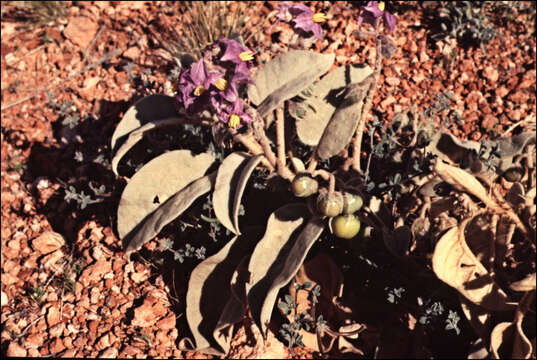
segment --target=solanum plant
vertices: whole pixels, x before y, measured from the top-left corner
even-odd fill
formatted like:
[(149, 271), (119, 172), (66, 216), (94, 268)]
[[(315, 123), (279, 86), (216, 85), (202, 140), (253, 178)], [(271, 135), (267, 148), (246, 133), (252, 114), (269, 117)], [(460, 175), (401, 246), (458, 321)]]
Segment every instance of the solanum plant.
[[(226, 137), (247, 150), (232, 152), (219, 163), (209, 151), (196, 154), (187, 149), (169, 151), (149, 161), (128, 182), (119, 201), (117, 229), (129, 255), (154, 238), (165, 226), (185, 212), (196, 199), (211, 191), (214, 212), (219, 222), (235, 236), (217, 252), (200, 263), (191, 273), (186, 296), (186, 319), (192, 332), (194, 349), (222, 356), (228, 352), (233, 327), (248, 311), (265, 336), (278, 292), (294, 277), (304, 261), (309, 250), (325, 230), (339, 237), (355, 241), (363, 230), (362, 221), (382, 234), (388, 248), (395, 251), (389, 240), (395, 224), (382, 219), (371, 192), (391, 195), (384, 199), (397, 200), (390, 191), (402, 190), (400, 173), (381, 192), (382, 186), (370, 186), (377, 175), (370, 173), (372, 154), (363, 160), (361, 148), (366, 119), (370, 112), (383, 60), (393, 55), (396, 46), (382, 33), (381, 18), (387, 32), (394, 32), (396, 17), (385, 10), (383, 2), (370, 1), (362, 10), (358, 23), (372, 26), (373, 30), (360, 33), (375, 37), (377, 50), (373, 69), (366, 65), (356, 64), (338, 67), (326, 74), (332, 67), (336, 56), (305, 50), (290, 50), (254, 70), (254, 51), (242, 44), (239, 38), (222, 38), (207, 47), (200, 58), (183, 67), (176, 84), (177, 96), (151, 95), (137, 102), (127, 111), (112, 137), (113, 169), (117, 174), (120, 160), (148, 131), (165, 126), (193, 124), (211, 127), (213, 134)], [(269, 178), (280, 177), (289, 191), (289, 203), (273, 211), (264, 225), (266, 233), (260, 238), (252, 238), (252, 234), (238, 223), (242, 196), (252, 172), (259, 167), (265, 168)], [(390, 145), (388, 150), (393, 157), (409, 156), (419, 159), (420, 165), (430, 159), (424, 155), (424, 149), (431, 137), (416, 118), (398, 119), (390, 144), (398, 143), (400, 152)], [(289, 22), (300, 35), (320, 39), (326, 14), (314, 12), (306, 5), (284, 2), (278, 5), (277, 21)], [(433, 170), (418, 168), (402, 182), (429, 175)], [(307, 153), (292, 146), (295, 137)], [(372, 127), (369, 146), (373, 154), (373, 136), (376, 131)]]

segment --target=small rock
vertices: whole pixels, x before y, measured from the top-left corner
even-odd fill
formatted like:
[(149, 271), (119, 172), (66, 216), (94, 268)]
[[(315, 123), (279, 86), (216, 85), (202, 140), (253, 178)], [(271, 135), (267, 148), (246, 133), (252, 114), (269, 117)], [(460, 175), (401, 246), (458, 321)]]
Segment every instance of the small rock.
[(100, 358), (117, 358), (118, 356), (118, 350), (115, 348), (111, 347), (102, 351), (99, 355)]
[(123, 53), (123, 57), (127, 58), (134, 61), (135, 60), (137, 60), (140, 56), (140, 49), (136, 46), (134, 46), (129, 48)]
[(176, 318), (174, 313), (169, 314), (167, 317), (162, 319), (157, 322), (156, 326), (160, 329), (164, 330), (168, 330), (174, 328), (176, 325)]
[(10, 343), (7, 349), (6, 354), (7, 357), (25, 357), (27, 356), (27, 352), (22, 346), (15, 342), (11, 342), (13, 343)]
[(62, 250), (58, 249), (52, 253), (48, 255), (47, 255), (41, 259), (41, 264), (43, 264), (44, 268), (48, 270), (56, 271), (58, 262), (64, 258), (64, 254)]
[(59, 353), (59, 357), (66, 358), (74, 358), (76, 354), (77, 350), (73, 348), (72, 349), (68, 349), (63, 352), (60, 355)]
[(54, 355), (59, 353), (66, 349), (61, 338), (56, 338), (50, 343), (49, 347), (49, 351)]
[(400, 81), (400, 79), (396, 77), (386, 77), (385, 80), (386, 83), (391, 86), (395, 86), (399, 85)]
[(65, 245), (65, 241), (63, 237), (59, 234), (55, 232), (49, 231), (42, 234), (31, 242), (34, 249), (42, 254), (48, 254), (60, 248)]
[(69, 23), (63, 31), (63, 35), (72, 42), (77, 45), (83, 48), (86, 48), (92, 40), (96, 34), (98, 29), (98, 24), (86, 17), (80, 16), (78, 17), (73, 17)]
[(387, 107), (397, 101), (396, 100), (392, 95), (389, 95), (388, 97), (383, 100), (380, 104), (380, 105), (383, 109), (387, 109)]
[(107, 348), (110, 347), (109, 335), (108, 334), (104, 334), (106, 335), (101, 336), (95, 345), (97, 350), (99, 350), (99, 351)]
[(45, 334), (41, 332), (37, 332), (30, 335), (26, 338), (26, 346), (29, 347), (37, 348), (43, 345), (44, 341), (44, 336)]
[(85, 287), (86, 287), (100, 280), (104, 275), (112, 270), (111, 263), (103, 259), (98, 261), (92, 265), (87, 267), (82, 273), (80, 277), (79, 282)]
[(499, 72), (494, 67), (490, 66), (487, 66), (483, 71), (483, 75), (491, 84), (495, 84), (497, 81), (499, 77)]
[(153, 296), (149, 295), (144, 301), (142, 305), (134, 310), (134, 317), (131, 324), (134, 326), (145, 327), (154, 325), (158, 319), (162, 317), (167, 311), (167, 309), (158, 298), (156, 298)]
[(64, 331), (65, 329), (65, 323), (63, 322), (61, 322), (57, 324), (49, 329), (49, 331), (50, 337), (54, 338), (55, 337), (60, 337)]
[(54, 326), (60, 322), (60, 313), (54, 303), (53, 305), (49, 307), (46, 318), (47, 323), (49, 327), (53, 327)]

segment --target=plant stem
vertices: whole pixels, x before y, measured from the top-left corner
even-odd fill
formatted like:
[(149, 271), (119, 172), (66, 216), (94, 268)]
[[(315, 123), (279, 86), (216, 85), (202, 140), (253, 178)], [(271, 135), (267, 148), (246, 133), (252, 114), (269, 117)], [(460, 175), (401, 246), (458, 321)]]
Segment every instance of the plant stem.
[(277, 152), (277, 165), (278, 173), (286, 171), (283, 169), (286, 168), (285, 159), (285, 141), (284, 118), (283, 107), (278, 107), (276, 110), (276, 130)]
[(381, 40), (377, 35), (376, 40), (376, 57), (375, 64), (374, 77), (372, 83), (369, 88), (368, 93), (359, 121), (357, 128), (356, 133), (353, 144), (353, 149), (352, 165), (353, 169), (360, 173), (361, 173), (360, 167), (361, 147), (362, 140), (365, 123), (367, 116), (371, 109), (373, 99), (376, 89), (381, 68), (382, 63), (381, 44)]

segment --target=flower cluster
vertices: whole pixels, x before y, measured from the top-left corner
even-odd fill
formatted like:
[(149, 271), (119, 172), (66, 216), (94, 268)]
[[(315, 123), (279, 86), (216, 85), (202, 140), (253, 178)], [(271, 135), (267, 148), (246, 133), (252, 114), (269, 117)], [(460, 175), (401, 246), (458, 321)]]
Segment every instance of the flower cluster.
[(378, 25), (380, 18), (384, 18), (383, 19), (390, 33), (394, 30), (397, 20), (395, 16), (384, 10), (385, 6), (385, 2), (369, 1), (366, 6), (362, 7), (362, 11), (358, 19), (358, 25), (365, 23), (372, 25), (376, 29)]
[(239, 90), (242, 85), (252, 81), (250, 75), (250, 69), (252, 65), (253, 53), (247, 48), (234, 40), (222, 38), (205, 49), (203, 57), (187, 69), (182, 69), (178, 81), (178, 93), (176, 97), (177, 102), (190, 114), (198, 113), (207, 109), (211, 109), (215, 111), (219, 119), (230, 127), (235, 128), (252, 120), (252, 116), (244, 111), (244, 104), (239, 95)]
[(295, 29), (299, 29), (307, 33), (312, 33), (317, 39), (321, 39), (323, 35), (323, 30), (319, 24), (326, 21), (326, 17), (324, 13), (315, 13), (307, 6), (301, 3), (295, 4), (286, 1), (278, 4), (278, 12), (276, 16), (280, 21), (291, 22), (294, 28)]

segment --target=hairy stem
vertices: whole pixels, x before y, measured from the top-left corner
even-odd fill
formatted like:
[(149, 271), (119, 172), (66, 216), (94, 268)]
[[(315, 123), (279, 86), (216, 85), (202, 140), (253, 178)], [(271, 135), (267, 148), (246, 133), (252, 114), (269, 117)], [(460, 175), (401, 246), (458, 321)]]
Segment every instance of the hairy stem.
[(276, 109), (276, 130), (277, 152), (277, 165), (278, 173), (285, 172), (286, 165), (285, 162), (285, 143), (284, 116), (283, 109), (281, 106)]
[(372, 83), (369, 88), (367, 97), (365, 101), (354, 138), (353, 145), (352, 166), (359, 174), (361, 171), (360, 161), (361, 153), (361, 146), (364, 128), (366, 119), (371, 109), (373, 98), (375, 93), (382, 64), (381, 41), (377, 35), (376, 42), (376, 55), (374, 77)]
[[(230, 133), (231, 133), (235, 142), (239, 142), (243, 144), (252, 154), (256, 155), (260, 154), (264, 154), (263, 147), (259, 143), (253, 136), (252, 133), (244, 134), (239, 133), (234, 129), (230, 129)], [(275, 170), (274, 166), (268, 161), (266, 157), (261, 160), (261, 161), (271, 172)]]

